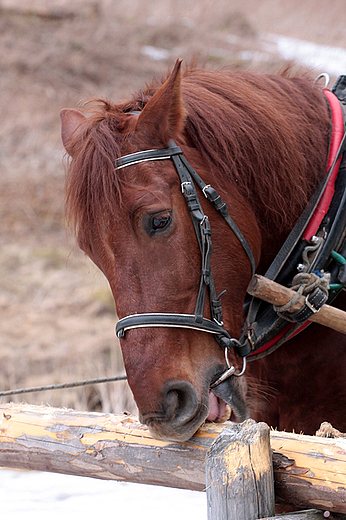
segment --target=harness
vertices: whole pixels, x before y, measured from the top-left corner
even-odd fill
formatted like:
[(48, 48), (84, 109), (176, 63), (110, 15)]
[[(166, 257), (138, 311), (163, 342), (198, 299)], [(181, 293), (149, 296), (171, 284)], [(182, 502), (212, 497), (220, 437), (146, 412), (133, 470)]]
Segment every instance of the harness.
[[(191, 216), (201, 255), (201, 276), (194, 314), (148, 313), (130, 315), (123, 318), (116, 324), (116, 335), (121, 339), (129, 329), (148, 327), (170, 327), (187, 328), (212, 334), (220, 346), (224, 348), (227, 369), (210, 387), (215, 387), (231, 375), (242, 376), (246, 367), (246, 356), (255, 359), (269, 353), (307, 326), (309, 317), (327, 301), (331, 302), (342, 288), (346, 287), (346, 267), (341, 265), (336, 253), (343, 258), (346, 254), (346, 158), (342, 157), (346, 144), (346, 135), (344, 131), (344, 118), (342, 105), (346, 105), (346, 76), (341, 76), (331, 91), (324, 87), (324, 92), (331, 109), (333, 128), (326, 174), (300, 218), (264, 276), (284, 285), (289, 284), (297, 270), (305, 273), (320, 272), (327, 267), (333, 282), (329, 295), (318, 287), (306, 298), (306, 304), (294, 323), (287, 323), (287, 318), (275, 311), (272, 305), (267, 304), (256, 298), (248, 299), (244, 306), (247, 316), (242, 337), (238, 340), (233, 338), (223, 326), (221, 297), (224, 292), (216, 294), (210, 263), (212, 248), (210, 223), (201, 206), (195, 184), (224, 219), (241, 244), (250, 262), (252, 276), (255, 272), (255, 260), (249, 244), (229, 214), (226, 205), (213, 187), (205, 183), (185, 158), (180, 147), (171, 141), (168, 148), (142, 151), (121, 157), (116, 162), (116, 170), (147, 161), (172, 160), (180, 180), (181, 189)], [(228, 360), (228, 353), (232, 346), (243, 359), (243, 369), (238, 373)], [(207, 290), (209, 294), (211, 320), (203, 317)]]
[(294, 323), (287, 323), (288, 317), (278, 311), (275, 307), (256, 298), (249, 298), (245, 304), (246, 318), (238, 350), (239, 355), (247, 356), (251, 359), (257, 359), (271, 353), (289, 339), (301, 332), (310, 325), (308, 318), (320, 309), (324, 303), (330, 304), (346, 285), (345, 267), (342, 267), (346, 251), (346, 153), (346, 135), (344, 131), (346, 106), (346, 76), (340, 76), (331, 91), (325, 87), (323, 91), (329, 106), (332, 120), (332, 131), (329, 149), (326, 174), (288, 237), (265, 274), (265, 277), (287, 287), (301, 275), (315, 274), (317, 279), (328, 272), (329, 290), (327, 294), (322, 287), (314, 289), (306, 299), (306, 304), (297, 316), (290, 316)]

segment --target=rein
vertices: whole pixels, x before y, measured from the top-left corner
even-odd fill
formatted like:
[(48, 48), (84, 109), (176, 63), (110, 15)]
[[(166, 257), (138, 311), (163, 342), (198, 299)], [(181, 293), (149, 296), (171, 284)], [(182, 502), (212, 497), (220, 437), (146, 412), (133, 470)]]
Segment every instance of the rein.
[[(210, 261), (212, 252), (211, 229), (208, 217), (204, 214), (194, 182), (197, 185), (207, 199), (222, 216), (241, 244), (247, 255), (251, 266), (252, 276), (255, 272), (255, 261), (251, 248), (243, 235), (228, 213), (227, 206), (223, 202), (220, 196), (212, 186), (206, 184), (188, 162), (184, 156), (181, 148), (171, 141), (168, 148), (162, 149), (148, 150), (131, 154), (117, 159), (116, 170), (143, 162), (172, 159), (180, 180), (181, 190), (186, 202), (191, 217), (201, 254), (202, 262), (200, 283), (196, 303), (194, 315), (167, 313), (146, 313), (130, 315), (123, 318), (116, 324), (116, 334), (119, 338), (123, 338), (127, 330), (145, 327), (171, 327), (186, 328), (213, 334), (218, 343), (225, 351), (227, 370), (213, 383), (213, 387), (219, 384), (231, 375), (240, 376), (245, 372), (246, 360), (243, 356), (243, 368), (238, 374), (234, 367), (230, 365), (227, 354), (230, 349), (239, 345), (239, 341), (231, 336), (223, 326), (221, 297), (223, 292), (217, 296), (212, 274)], [(207, 289), (209, 293), (211, 320), (203, 318)]]

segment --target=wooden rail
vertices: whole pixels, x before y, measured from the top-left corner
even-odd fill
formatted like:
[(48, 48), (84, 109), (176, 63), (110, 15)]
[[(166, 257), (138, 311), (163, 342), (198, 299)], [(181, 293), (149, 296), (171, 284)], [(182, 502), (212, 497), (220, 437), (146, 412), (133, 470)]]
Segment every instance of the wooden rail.
[(202, 491), (206, 489), (209, 503), (219, 500), (234, 504), (237, 493), (231, 490), (243, 485), (243, 492), (251, 486), (251, 478), (255, 479), (254, 488), (260, 497), (256, 503), (265, 502), (262, 496), (267, 495), (267, 504), (256, 509), (248, 502), (252, 509), (244, 510), (244, 499), (239, 506), (246, 516), (224, 516), (222, 511), (209, 511), (209, 520), (229, 520), (234, 518), (252, 520), (274, 516), (270, 492), (272, 485), (269, 440), (272, 450), (276, 499), (302, 508), (313, 508), (346, 513), (346, 439), (329, 439), (272, 431), (262, 423), (257, 424), (250, 420), (238, 425), (230, 423), (205, 425), (188, 442), (176, 443), (154, 440), (146, 429), (132, 416), (80, 412), (43, 407), (13, 404), (0, 405), (0, 466), (5, 467), (46, 471), (175, 487)]

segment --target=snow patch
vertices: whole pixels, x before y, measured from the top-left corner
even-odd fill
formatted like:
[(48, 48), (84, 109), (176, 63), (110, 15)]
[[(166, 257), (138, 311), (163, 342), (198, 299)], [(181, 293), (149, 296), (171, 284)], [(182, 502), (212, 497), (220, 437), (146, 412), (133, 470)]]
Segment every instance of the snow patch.
[(152, 46), (145, 46), (141, 48), (141, 53), (147, 56), (156, 61), (160, 61), (163, 60), (168, 59), (169, 55), (169, 51), (165, 49)]
[(205, 493), (143, 484), (135, 484), (51, 473), (19, 471), (11, 470), (0, 470), (0, 498), (2, 518), (13, 520), (21, 520), (31, 516), (38, 520), (62, 520), (75, 520), (79, 518), (86, 520), (95, 520), (95, 518), (129, 518), (145, 520), (190, 520), (194, 518), (201, 520), (207, 520), (207, 502)]
[(269, 34), (264, 37), (268, 42), (274, 44), (278, 53), (286, 60), (295, 60), (307, 66), (335, 75), (346, 73), (346, 49), (337, 47), (319, 45), (312, 42), (297, 39), (273, 34)]

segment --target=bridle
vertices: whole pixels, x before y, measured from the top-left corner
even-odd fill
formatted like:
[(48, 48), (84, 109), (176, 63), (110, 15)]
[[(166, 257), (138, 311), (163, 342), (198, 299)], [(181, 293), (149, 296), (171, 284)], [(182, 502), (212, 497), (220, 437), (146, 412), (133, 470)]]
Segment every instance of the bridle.
[[(208, 217), (204, 214), (194, 182), (207, 199), (222, 216), (238, 239), (250, 260), (252, 276), (255, 271), (255, 261), (251, 248), (236, 224), (229, 215), (226, 205), (213, 187), (205, 183), (185, 158), (181, 149), (171, 140), (168, 148), (142, 151), (121, 157), (116, 162), (116, 170), (147, 161), (172, 160), (179, 177), (182, 192), (189, 210), (201, 254), (202, 261), (200, 282), (194, 314), (154, 313), (146, 313), (129, 315), (119, 320), (116, 326), (116, 334), (119, 338), (123, 338), (128, 330), (136, 328), (149, 327), (170, 327), (191, 329), (212, 334), (220, 346), (225, 349), (226, 371), (210, 386), (213, 388), (232, 375), (239, 376), (244, 374), (246, 367), (246, 357), (243, 357), (243, 366), (241, 372), (236, 372), (235, 367), (230, 364), (228, 357), (228, 353), (232, 347), (238, 348), (239, 341), (231, 336), (223, 326), (221, 298), (225, 291), (217, 295), (212, 274), (210, 261), (212, 252), (211, 229)], [(203, 317), (207, 289), (209, 293), (211, 320)]]

